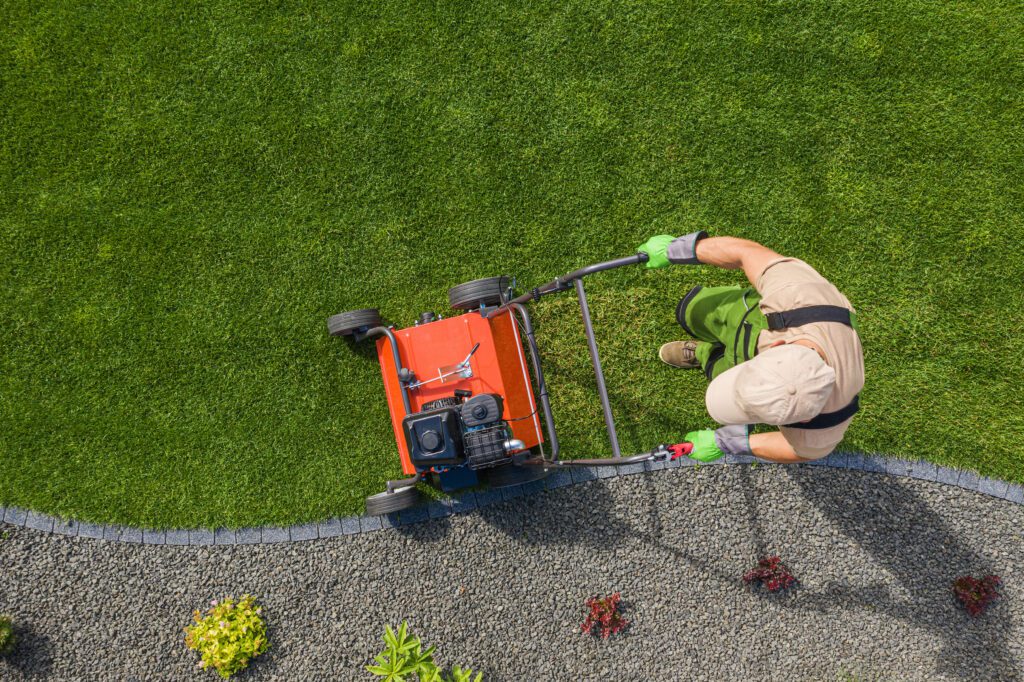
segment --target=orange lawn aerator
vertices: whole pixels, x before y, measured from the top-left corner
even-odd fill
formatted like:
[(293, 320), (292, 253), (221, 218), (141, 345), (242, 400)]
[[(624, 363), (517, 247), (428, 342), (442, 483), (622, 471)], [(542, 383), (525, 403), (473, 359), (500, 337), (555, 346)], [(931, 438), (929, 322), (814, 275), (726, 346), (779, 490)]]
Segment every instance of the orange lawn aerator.
[[(690, 453), (693, 444), (659, 445), (648, 452), (626, 458), (621, 455), (583, 285), (584, 276), (615, 268), (646, 263), (648, 255), (640, 254), (584, 267), (514, 298), (508, 277), (490, 277), (458, 285), (447, 292), (451, 307), (463, 313), (444, 319), (429, 311), (421, 314), (413, 327), (401, 329), (383, 323), (377, 308), (354, 310), (331, 316), (327, 322), (330, 335), (351, 337), (356, 342), (376, 337), (377, 351), (403, 472), (411, 478), (387, 482), (387, 491), (367, 497), (367, 514), (385, 514), (408, 508), (418, 503), (417, 483), (425, 480), (447, 492), (485, 483), (496, 488), (540, 479), (557, 467), (620, 465), (677, 458)], [(613, 458), (560, 460), (558, 441), (532, 324), (525, 303), (574, 287), (578, 297), (606, 425), (613, 452)], [(524, 342), (531, 359), (533, 379), (527, 364)], [(538, 415), (538, 401), (544, 420), (544, 430)], [(545, 430), (550, 452), (544, 452)]]

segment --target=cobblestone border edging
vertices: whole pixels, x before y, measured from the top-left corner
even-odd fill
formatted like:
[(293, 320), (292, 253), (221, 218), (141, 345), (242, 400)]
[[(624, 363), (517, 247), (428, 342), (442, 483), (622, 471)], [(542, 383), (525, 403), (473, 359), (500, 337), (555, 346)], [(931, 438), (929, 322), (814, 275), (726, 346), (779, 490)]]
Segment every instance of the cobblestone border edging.
[[(673, 462), (651, 462), (610, 467), (577, 467), (556, 470), (544, 479), (517, 486), (464, 493), (458, 497), (430, 502), (399, 513), (377, 516), (352, 516), (284, 527), (265, 527), (230, 529), (153, 530), (66, 520), (16, 507), (0, 507), (0, 520), (11, 525), (64, 535), (138, 544), (192, 546), (259, 544), (295, 542), (377, 531), (445, 517), (548, 489), (558, 488), (594, 480), (657, 471), (662, 469), (747, 464), (776, 465), (748, 456), (727, 456), (715, 462), (699, 463), (685, 457)], [(945, 467), (921, 460), (913, 461), (856, 453), (836, 452), (823, 459), (795, 466), (815, 466), (880, 473), (946, 484), (1024, 505), (1024, 486), (981, 476), (974, 472)]]

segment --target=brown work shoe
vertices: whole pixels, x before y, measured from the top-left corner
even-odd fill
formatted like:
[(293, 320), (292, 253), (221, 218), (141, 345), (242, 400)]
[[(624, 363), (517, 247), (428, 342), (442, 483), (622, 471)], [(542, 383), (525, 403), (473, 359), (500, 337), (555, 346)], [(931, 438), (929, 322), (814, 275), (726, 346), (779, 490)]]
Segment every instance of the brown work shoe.
[(676, 341), (667, 343), (661, 346), (659, 350), (659, 358), (668, 365), (678, 368), (687, 369), (699, 368), (700, 364), (696, 356), (697, 341), (689, 340), (685, 341)]

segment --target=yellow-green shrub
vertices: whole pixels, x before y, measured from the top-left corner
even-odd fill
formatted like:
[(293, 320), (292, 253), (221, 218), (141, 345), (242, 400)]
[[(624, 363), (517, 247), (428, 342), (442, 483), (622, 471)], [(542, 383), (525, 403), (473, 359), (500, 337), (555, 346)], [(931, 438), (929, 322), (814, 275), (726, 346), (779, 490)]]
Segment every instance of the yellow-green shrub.
[(15, 646), (16, 642), (12, 620), (9, 616), (0, 616), (0, 656), (4, 656), (12, 652)]
[(185, 628), (187, 647), (199, 652), (201, 657), (200, 668), (213, 668), (225, 679), (246, 667), (251, 659), (263, 653), (269, 648), (265, 625), (260, 615), (262, 610), (250, 595), (245, 595), (236, 603), (231, 596), (221, 601), (213, 600), (205, 618), (198, 609), (194, 614), (195, 624)]

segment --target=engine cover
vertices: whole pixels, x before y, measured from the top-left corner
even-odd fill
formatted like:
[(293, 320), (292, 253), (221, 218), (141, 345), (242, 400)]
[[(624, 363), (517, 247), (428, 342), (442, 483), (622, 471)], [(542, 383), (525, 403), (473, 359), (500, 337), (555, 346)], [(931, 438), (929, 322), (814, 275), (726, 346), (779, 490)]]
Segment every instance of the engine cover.
[(419, 468), (427, 468), (438, 465), (456, 465), (464, 462), (462, 443), (462, 428), (460, 422), (458, 407), (441, 407), (436, 409), (408, 415), (403, 420), (403, 429), (412, 462)]
[(463, 403), (461, 410), (462, 419), (466, 427), (470, 428), (488, 425), (501, 421), (503, 409), (503, 400), (501, 395), (486, 393), (474, 396)]

